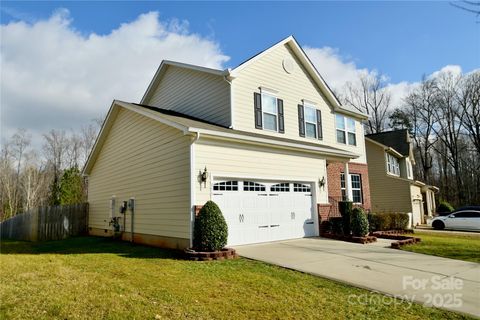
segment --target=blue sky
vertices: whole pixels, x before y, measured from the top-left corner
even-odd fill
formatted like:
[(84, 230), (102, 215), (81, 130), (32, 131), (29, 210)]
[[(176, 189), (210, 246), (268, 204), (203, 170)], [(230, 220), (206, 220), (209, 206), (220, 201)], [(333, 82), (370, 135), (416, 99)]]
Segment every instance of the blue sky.
[(53, 129), (76, 130), (93, 119), (103, 118), (114, 98), (138, 103), (162, 58), (217, 68), (233, 67), (289, 35), (294, 35), (331, 87), (341, 93), (348, 83), (354, 83), (360, 75), (378, 72), (386, 75), (387, 85), (392, 95), (392, 107), (402, 106), (403, 97), (426, 75), (436, 74), (440, 71), (469, 72), (480, 67), (480, 24), (474, 15), (452, 7), (448, 2), (149, 2), (134, 1), (124, 2), (47, 2), (15, 2), (1, 1), (1, 67), (0, 71), (1, 137), (9, 137), (19, 128), (27, 128), (39, 142), (41, 134)]
[(250, 56), (292, 33), (301, 44), (316, 47), (328, 46), (339, 49), (341, 56), (355, 62), (359, 68), (377, 69), (388, 75), (393, 82), (419, 80), (423, 74), (429, 74), (449, 64), (460, 65), (465, 72), (480, 67), (480, 24), (476, 23), (475, 16), (455, 8), (447, 2), (257, 2), (136, 2), (3, 2), (2, 24), (22, 17), (32, 21), (48, 18), (56, 8), (67, 8), (70, 12), (74, 28), (83, 33), (107, 34), (122, 23), (135, 20), (139, 14), (157, 10), (162, 20), (176, 19), (188, 21), (190, 31), (212, 38), (219, 42), (223, 52), (229, 55), (231, 59), (227, 65), (234, 66)]

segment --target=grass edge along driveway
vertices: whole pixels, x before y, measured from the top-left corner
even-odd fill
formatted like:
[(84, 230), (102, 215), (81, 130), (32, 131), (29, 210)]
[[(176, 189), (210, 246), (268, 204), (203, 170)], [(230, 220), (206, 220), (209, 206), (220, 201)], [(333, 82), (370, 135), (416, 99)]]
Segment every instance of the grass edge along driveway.
[(81, 237), (61, 241), (38, 243), (3, 241), (1, 245), (0, 266), (0, 319), (159, 319), (184, 318), (209, 319), (213, 318), (256, 319), (312, 319), (320, 317), (326, 319), (383, 319), (387, 317), (391, 319), (469, 319), (467, 316), (397, 300), (378, 294), (314, 276), (246, 259), (241, 259), (212, 262), (192, 262), (179, 259), (176, 252), (93, 237)]

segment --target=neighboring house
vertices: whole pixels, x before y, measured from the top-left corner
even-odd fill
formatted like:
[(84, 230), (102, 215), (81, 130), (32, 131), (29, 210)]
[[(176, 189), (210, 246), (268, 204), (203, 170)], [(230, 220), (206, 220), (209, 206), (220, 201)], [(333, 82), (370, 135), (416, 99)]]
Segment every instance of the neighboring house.
[(422, 182), (414, 179), (413, 166), (415, 162), (410, 135), (407, 130), (396, 130), (374, 134), (367, 135), (365, 139), (367, 154), (368, 168), (370, 180), (371, 208), (373, 212), (399, 212), (412, 213), (412, 225), (415, 226), (426, 222), (426, 216), (431, 217), (435, 212), (435, 193), (438, 192), (438, 187), (430, 186)]
[[(92, 235), (112, 235), (111, 216), (118, 216), (123, 238), (137, 242), (180, 249), (191, 246), (195, 216), (206, 201), (213, 200), (220, 206), (229, 228), (228, 245), (234, 245), (313, 236), (318, 236), (320, 220), (328, 218), (333, 203), (344, 196), (368, 207), (370, 202), (363, 125), (366, 115), (342, 106), (293, 37), (288, 37), (233, 69), (217, 70), (169, 61), (162, 62), (140, 104), (114, 101), (84, 170), (88, 179), (89, 229)], [(128, 199), (134, 199), (134, 214), (128, 207), (124, 216), (118, 211)]]

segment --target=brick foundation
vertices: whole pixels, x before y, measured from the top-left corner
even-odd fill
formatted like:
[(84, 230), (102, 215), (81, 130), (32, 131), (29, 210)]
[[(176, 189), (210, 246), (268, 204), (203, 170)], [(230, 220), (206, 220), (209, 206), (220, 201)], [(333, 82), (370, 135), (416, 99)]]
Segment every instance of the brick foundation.
[[(344, 164), (336, 162), (334, 163), (328, 163), (327, 166), (328, 188), (328, 195), (338, 201), (342, 199), (340, 176), (344, 171)], [(362, 164), (349, 162), (349, 170), (350, 174), (358, 174), (361, 176), (362, 190), (362, 201), (363, 199), (362, 207), (367, 210), (371, 210), (371, 203), (369, 183), (368, 170), (368, 164)]]

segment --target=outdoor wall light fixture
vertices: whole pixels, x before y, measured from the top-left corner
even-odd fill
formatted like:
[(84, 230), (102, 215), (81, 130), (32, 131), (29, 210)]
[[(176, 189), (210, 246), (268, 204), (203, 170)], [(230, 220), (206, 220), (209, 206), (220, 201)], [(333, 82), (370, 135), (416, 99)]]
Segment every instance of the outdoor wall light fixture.
[(208, 176), (208, 172), (206, 166), (204, 170), (204, 171), (200, 173), (201, 181), (201, 182), (205, 183), (207, 180)]
[(324, 188), (325, 184), (325, 178), (324, 176), (320, 179), (319, 180), (319, 186), (323, 188)]

